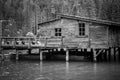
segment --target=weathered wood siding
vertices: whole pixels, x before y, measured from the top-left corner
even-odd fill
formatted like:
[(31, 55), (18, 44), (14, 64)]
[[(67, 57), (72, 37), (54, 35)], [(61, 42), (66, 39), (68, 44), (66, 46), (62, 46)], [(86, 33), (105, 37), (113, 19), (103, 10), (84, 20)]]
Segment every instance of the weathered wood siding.
[[(40, 32), (39, 32), (42, 40), (40, 41), (46, 44), (46, 47), (59, 47), (61, 44), (61, 38), (59, 37), (55, 37), (55, 30), (54, 32), (55, 27), (58, 27), (59, 28), (61, 24), (61, 20), (56, 20), (56, 21), (43, 24), (39, 26), (40, 30)], [(47, 37), (47, 42), (46, 40)]]
[(116, 47), (120, 46), (120, 27), (116, 26), (110, 26), (109, 29), (109, 47)]
[(63, 36), (65, 36), (64, 41), (64, 45), (68, 46), (69, 47), (74, 47), (83, 48), (87, 48), (88, 46), (88, 39), (89, 41), (88, 36), (88, 27), (89, 27), (87, 23), (83, 22), (85, 23), (86, 31), (85, 36), (81, 37), (80, 35), (79, 37), (79, 25), (77, 25), (81, 22), (79, 21), (66, 19), (62, 19), (63, 21), (63, 29), (64, 27), (63, 32)]
[[(47, 46), (52, 47), (57, 47), (61, 44), (63, 43), (64, 46), (72, 48), (71, 47), (87, 48), (89, 44), (89, 39), (88, 37), (89, 31), (88, 29), (89, 25), (90, 24), (86, 23), (86, 35), (82, 37), (79, 36), (79, 31), (78, 26), (79, 28), (78, 24), (80, 21), (79, 22), (76, 20), (65, 19), (61, 19), (53, 22), (47, 23), (46, 23), (40, 26), (39, 26), (43, 36), (51, 37), (46, 40), (48, 40), (47, 42)], [(54, 29), (56, 28), (62, 28), (62, 36), (64, 37), (63, 40), (61, 40), (61, 37), (55, 37), (55, 31)], [(60, 41), (64, 41), (62, 42)]]
[[(51, 22), (43, 24), (39, 26), (40, 28), (41, 35), (44, 37), (48, 37), (47, 42), (47, 46), (50, 47), (60, 47), (61, 45), (62, 44), (67, 47), (73, 48), (71, 47), (84, 48), (106, 48), (110, 47), (119, 46), (120, 44), (120, 28), (118, 27), (113, 27), (108, 25), (104, 25), (95, 23), (85, 22), (69, 19), (63, 19), (65, 18), (61, 19)], [(81, 22), (81, 23), (85, 23), (86, 28), (85, 31), (86, 31), (85, 36), (79, 36), (79, 25), (77, 25)], [(61, 37), (56, 37), (55, 34), (55, 28), (62, 28), (62, 34), (63, 38)]]
[(91, 24), (90, 27), (90, 42), (91, 48), (107, 48), (108, 46), (108, 26), (104, 25), (96, 24)]

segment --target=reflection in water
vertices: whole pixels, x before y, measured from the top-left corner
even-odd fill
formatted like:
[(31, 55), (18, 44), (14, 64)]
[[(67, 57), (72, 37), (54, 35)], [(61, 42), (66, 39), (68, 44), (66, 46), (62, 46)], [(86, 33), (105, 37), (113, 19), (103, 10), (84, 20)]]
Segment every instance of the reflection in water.
[(97, 73), (97, 63), (94, 63), (93, 66), (94, 77), (95, 76), (94, 78), (96, 78), (96, 73), (97, 75), (96, 71)]
[(66, 80), (70, 79), (69, 78), (69, 62), (66, 62), (66, 69), (65, 67), (66, 75)]
[(43, 62), (41, 60), (40, 62), (40, 73), (42, 73), (43, 66)]
[(44, 62), (36, 61), (7, 61), (9, 60), (0, 63), (0, 80), (119, 80), (120, 78), (120, 64), (118, 63), (99, 63), (83, 62), (69, 62), (53, 61), (42, 61)]
[(92, 64), (95, 65), (93, 67), (94, 69), (94, 73), (96, 73), (97, 67), (97, 63)]
[(66, 62), (66, 73), (69, 73), (69, 62)]

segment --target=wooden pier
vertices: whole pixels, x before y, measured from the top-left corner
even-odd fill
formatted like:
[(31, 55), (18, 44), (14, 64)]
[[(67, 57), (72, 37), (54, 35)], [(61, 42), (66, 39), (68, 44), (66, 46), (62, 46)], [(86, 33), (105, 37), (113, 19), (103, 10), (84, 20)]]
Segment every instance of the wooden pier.
[[(48, 40), (50, 39), (48, 38), (43, 39), (45, 40), (41, 39), (37, 39), (29, 37), (21, 37), (17, 38), (1, 38), (1, 56), (4, 61), (4, 50), (15, 50), (16, 52), (15, 51), (16, 56), (16, 60), (19, 60), (19, 54), (20, 56), (19, 50), (28, 50), (28, 54), (31, 54), (31, 50), (34, 49), (39, 49), (39, 53), (38, 53), (40, 56), (40, 61), (44, 60), (43, 59), (43, 53), (45, 53), (53, 55), (55, 54), (52, 52), (57, 52), (64, 51), (66, 56), (65, 55), (65, 60), (68, 61), (70, 60), (70, 56), (74, 55), (81, 56), (81, 55), (85, 57), (89, 58), (90, 61), (95, 61), (93, 62), (102, 61), (120, 61), (120, 47), (116, 47), (102, 48), (84, 48), (70, 47), (70, 48), (64, 45), (63, 42), (60, 43), (62, 44), (59, 44), (59, 47), (57, 44), (57, 46), (52, 44), (52, 45), (51, 47)], [(63, 38), (61, 38), (61, 41), (62, 41), (63, 41)], [(49, 55), (48, 57), (50, 57)]]

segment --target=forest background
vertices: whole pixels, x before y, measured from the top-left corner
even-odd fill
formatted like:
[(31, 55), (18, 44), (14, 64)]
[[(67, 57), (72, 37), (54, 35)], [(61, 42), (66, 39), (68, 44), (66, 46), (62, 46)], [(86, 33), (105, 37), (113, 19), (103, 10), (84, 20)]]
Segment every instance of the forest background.
[(20, 35), (24, 36), (29, 32), (33, 31), (33, 32), (36, 30), (34, 29), (38, 27), (37, 23), (43, 22), (52, 19), (56, 18), (58, 13), (60, 14), (75, 15), (75, 16), (91, 18), (96, 19), (110, 20), (111, 21), (120, 22), (120, 0), (0, 0), (0, 20), (3, 20), (3, 25), (1, 26), (0, 27), (2, 27), (2, 30), (4, 30), (4, 36), (12, 36), (10, 37), (16, 36), (20, 36)]

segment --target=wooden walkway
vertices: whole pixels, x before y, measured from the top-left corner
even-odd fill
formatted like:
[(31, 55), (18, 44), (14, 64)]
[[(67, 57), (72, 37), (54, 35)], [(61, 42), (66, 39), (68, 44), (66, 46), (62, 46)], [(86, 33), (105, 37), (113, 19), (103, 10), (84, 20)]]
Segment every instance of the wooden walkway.
[(10, 37), (12, 38), (2, 38), (0, 39), (1, 41), (0, 40), (1, 44), (0, 42), (1, 56), (3, 60), (4, 58), (4, 50), (16, 50), (16, 60), (19, 60), (19, 50), (28, 50), (28, 53), (31, 53), (31, 50), (34, 49), (39, 49), (40, 59), (42, 62), (43, 58), (43, 53), (45, 52), (49, 52), (60, 51), (62, 50), (66, 52), (66, 61), (69, 61), (70, 51), (77, 51), (81, 53), (82, 52), (92, 52), (91, 57), (95, 62), (104, 57), (105, 60), (109, 60), (110, 61), (113, 54), (114, 59), (115, 61), (118, 57), (120, 61), (120, 49), (119, 47), (109, 48), (105, 49), (107, 48), (100, 49), (102, 48), (97, 49), (89, 48), (79, 48), (75, 47), (69, 48), (68, 47), (64, 45), (63, 41), (63, 37), (58, 39), (53, 40), (49, 38), (43, 38), (37, 39), (30, 37), (17, 37), (19, 38), (15, 37), (14, 38)]

